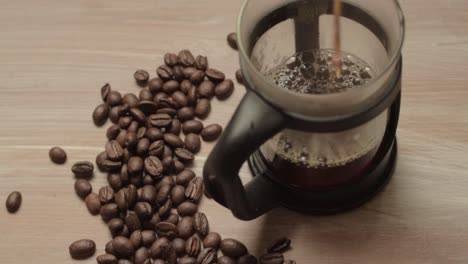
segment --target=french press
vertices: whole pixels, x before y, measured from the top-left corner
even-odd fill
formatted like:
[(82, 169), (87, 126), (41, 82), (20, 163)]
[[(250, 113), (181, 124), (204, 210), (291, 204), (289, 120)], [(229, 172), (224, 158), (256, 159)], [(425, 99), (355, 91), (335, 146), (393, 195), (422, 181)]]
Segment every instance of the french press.
[[(204, 177), (207, 193), (218, 202), (231, 210), (236, 217), (245, 220), (253, 219), (280, 205), (302, 212), (314, 214), (331, 214), (355, 208), (370, 199), (382, 189), (391, 177), (396, 160), (397, 148), (395, 135), (399, 118), (402, 63), (401, 49), (404, 37), (404, 17), (397, 1), (353, 0), (343, 0), (341, 45), (344, 66), (340, 69), (350, 83), (336, 75), (328, 61), (333, 47), (333, 0), (247, 0), (242, 9), (237, 29), (240, 63), (247, 91), (219, 141), (210, 154), (204, 168)], [(238, 175), (239, 170), (247, 160), (254, 178), (244, 186)]]

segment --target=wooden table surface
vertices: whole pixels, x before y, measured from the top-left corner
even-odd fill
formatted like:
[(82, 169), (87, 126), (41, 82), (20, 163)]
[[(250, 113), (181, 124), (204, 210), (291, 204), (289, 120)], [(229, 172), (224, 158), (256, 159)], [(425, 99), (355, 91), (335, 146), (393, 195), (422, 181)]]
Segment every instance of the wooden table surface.
[[(99, 217), (90, 216), (83, 203), (73, 192), (74, 179), (70, 171), (71, 163), (80, 160), (92, 160), (102, 150), (105, 139), (105, 128), (96, 128), (91, 121), (91, 112), (100, 101), (99, 87), (109, 81), (114, 88), (124, 92), (138, 92), (131, 76), (137, 68), (146, 68), (153, 74), (164, 53), (189, 48), (195, 53), (208, 55), (211, 65), (224, 71), (232, 78), (238, 66), (237, 53), (227, 48), (225, 35), (234, 30), (241, 1), (190, 0), (156, 1), (49, 0), (37, 1), (10, 1), (0, 0), (0, 196), (2, 205), (10, 191), (17, 190), (23, 192), (23, 205), (17, 214), (11, 215), (0, 207), (0, 263), (94, 263), (94, 259), (80, 262), (71, 260), (68, 253), (69, 243), (80, 238), (91, 238), (97, 242), (97, 254), (104, 253), (104, 245), (110, 238), (106, 227)], [(273, 238), (285, 235), (293, 238), (293, 249), (285, 255), (301, 264), (325, 263), (468, 263), (468, 2), (464, 0), (401, 0), (407, 20), (407, 36), (404, 51), (404, 87), (401, 117), (398, 133), (400, 150), (398, 165), (393, 179), (383, 193), (360, 209), (344, 214), (326, 217), (305, 216), (281, 208), (252, 222), (242, 222), (232, 217), (230, 212), (206, 198), (201, 209), (208, 214), (212, 230), (245, 242), (253, 253), (259, 254)], [(226, 124), (244, 92), (244, 87), (238, 86), (233, 96), (223, 104), (214, 100), (213, 111), (207, 122)], [(69, 160), (65, 166), (53, 165), (48, 158), (48, 150), (55, 144), (67, 149)], [(195, 171), (200, 175), (203, 162), (213, 145), (205, 144), (195, 163)], [(106, 182), (104, 174), (97, 173), (92, 181), (95, 191)], [(245, 168), (242, 173), (247, 180), (250, 172)]]

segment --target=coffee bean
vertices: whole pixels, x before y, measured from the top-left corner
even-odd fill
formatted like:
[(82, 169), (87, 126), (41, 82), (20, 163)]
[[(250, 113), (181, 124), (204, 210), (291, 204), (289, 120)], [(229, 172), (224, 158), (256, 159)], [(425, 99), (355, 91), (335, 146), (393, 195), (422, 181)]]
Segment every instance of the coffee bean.
[(185, 188), (179, 184), (172, 189), (171, 194), (170, 194), (173, 205), (177, 206), (183, 202), (184, 200), (185, 202)]
[(106, 101), (109, 106), (115, 106), (120, 104), (122, 100), (122, 98), (121, 94), (117, 91), (110, 91), (107, 97)]
[(143, 84), (147, 82), (149, 78), (149, 73), (147, 71), (143, 70), (139, 69), (141, 70), (137, 70), (134, 74), (134, 77), (137, 83), (139, 84)]
[(213, 141), (217, 139), (220, 135), (222, 131), (222, 127), (220, 125), (216, 124), (212, 124), (207, 126), (201, 131), (201, 136), (204, 141)]
[[(125, 143), (126, 136), (128, 132), (125, 130), (120, 130), (120, 131), (116, 138), (115, 139), (121, 146), (126, 144)], [(107, 157), (106, 155), (106, 159), (108, 159)]]
[(154, 141), (150, 146), (148, 151), (148, 155), (152, 156), (156, 156), (161, 158), (164, 150), (164, 142), (161, 140), (156, 140), (158, 141)]
[(99, 197), (101, 204), (106, 204), (111, 202), (114, 198), (114, 190), (109, 186), (103, 186), (99, 191)]
[(291, 240), (285, 237), (282, 237), (273, 242), (268, 248), (267, 251), (269, 253), (282, 253), (287, 250), (290, 246), (291, 242)]
[(135, 264), (133, 262), (127, 259), (119, 259), (117, 263), (118, 264)]
[(284, 260), (284, 258), (282, 254), (280, 253), (269, 253), (271, 254), (266, 254), (261, 256), (259, 259), (261, 264), (283, 264)]
[(94, 166), (91, 162), (87, 161), (79, 161), (81, 162), (76, 162), (72, 167), (72, 171), (75, 175), (76, 177), (81, 178), (88, 177), (92, 176), (94, 168)]
[(154, 156), (150, 156), (145, 159), (144, 164), (145, 172), (154, 177), (161, 177), (164, 168), (162, 163), (160, 159)]
[(161, 205), (166, 202), (172, 189), (172, 186), (171, 186), (167, 184), (163, 184), (158, 191), (157, 195), (156, 196), (156, 202)]
[(132, 119), (130, 116), (125, 116), (120, 118), (118, 123), (121, 129), (127, 129), (130, 125), (133, 120)]
[(131, 133), (135, 133), (135, 135), (139, 127), (139, 123), (138, 122), (133, 120), (130, 124), (127, 130), (130, 134), (131, 131)]
[(237, 70), (235, 74), (237, 82), (242, 85), (244, 84), (244, 78), (241, 70), (239, 70), (241, 69)]
[(216, 83), (220, 83), (220, 82), (224, 81), (225, 77), (224, 73), (223, 73), (220, 71), (212, 68), (205, 70), (205, 73), (209, 80), (210, 80)]
[(143, 247), (142, 247), (137, 250), (136, 250), (134, 255), (133, 262), (135, 264), (145, 264), (146, 262), (149, 258), (149, 252), (147, 248)]
[(220, 248), (224, 255), (237, 259), (241, 256), (246, 255), (248, 252), (246, 246), (242, 243), (234, 239), (227, 238), (229, 239), (223, 239), (220, 244)]
[(152, 230), (144, 230), (141, 232), (142, 242), (142, 246), (146, 247), (150, 247), (156, 240), (156, 236), (154, 231)]
[(198, 206), (192, 202), (186, 201), (187, 202), (182, 202), (181, 204), (177, 206), (177, 211), (180, 216), (192, 216), (196, 214), (198, 209)]
[(152, 209), (151, 205), (147, 202), (137, 202), (134, 209), (135, 212), (141, 220), (143, 220), (150, 219), (150, 218), (152, 215)]
[(120, 117), (119, 112), (119, 106), (114, 106), (116, 107), (112, 107), (109, 113), (109, 119), (110, 119), (112, 123), (117, 124), (118, 121)]
[(163, 158), (170, 157), (168, 158), (172, 158), (173, 157), (173, 153), (172, 149), (169, 145), (165, 144), (163, 154)]
[(153, 95), (149, 89), (145, 88), (146, 89), (142, 89), (139, 93), (139, 99), (142, 101), (150, 101), (152, 100), (154, 96)]
[(96, 215), (99, 214), (101, 206), (99, 195), (95, 193), (90, 193), (85, 199), (85, 203), (88, 210), (92, 215)]
[(211, 99), (214, 95), (215, 85), (212, 81), (206, 80), (201, 83), (198, 88), (198, 95), (203, 98), (206, 98)]
[(177, 81), (182, 82), (185, 77), (185, 75), (183, 71), (184, 68), (181, 66), (178, 65), (173, 67), (173, 71), (174, 79)]
[(114, 255), (108, 254), (104, 254), (97, 257), (96, 260), (98, 264), (117, 264), (117, 259)]
[(124, 95), (122, 101), (123, 104), (127, 104), (130, 108), (136, 107), (138, 104), (138, 98), (134, 95), (136, 94), (130, 93), (128, 93)]
[(201, 98), (203, 99), (199, 99), (196, 105), (195, 110), (195, 114), (198, 118), (203, 119), (207, 117), (211, 110), (211, 105), (209, 100), (205, 98)]
[[(159, 102), (159, 107), (162, 108), (171, 108), (173, 109), (177, 108), (177, 103), (170, 97), (169, 97), (165, 99), (160, 99)], [(157, 113), (159, 113), (158, 111)]]
[(167, 133), (170, 133), (175, 135), (179, 135), (181, 131), (181, 121), (178, 119), (173, 119), (170, 125), (166, 130)]
[(254, 256), (250, 255), (245, 255), (241, 257), (238, 260), (238, 264), (257, 264), (257, 260)]
[(237, 50), (238, 50), (237, 35), (234, 31), (233, 33), (228, 34), (227, 39), (228, 44), (232, 49)]
[(140, 175), (131, 175), (129, 179), (130, 184), (132, 184), (136, 186), (137, 187), (143, 186), (142, 185), (142, 176)]
[(167, 217), (164, 221), (164, 222), (168, 222), (173, 224), (176, 225), (179, 223), (179, 215), (177, 214), (171, 213), (171, 215), (170, 213), (168, 217), (167, 215)]
[(180, 84), (180, 90), (182, 93), (187, 94), (189, 90), (192, 86), (192, 83), (188, 80), (183, 80)]
[(200, 55), (198, 55), (195, 60), (195, 67), (200, 70), (205, 71), (208, 67), (208, 61), (207, 57)]
[(151, 204), (155, 202), (156, 198), (156, 192), (157, 194), (155, 187), (151, 185), (147, 185), (142, 188), (141, 200), (140, 198), (140, 200)]
[(171, 68), (165, 65), (163, 65), (158, 67), (156, 72), (160, 79), (161, 78), (163, 80), (171, 80), (173, 77), (173, 72)]
[(117, 137), (120, 132), (120, 127), (117, 125), (113, 125), (109, 127), (106, 132), (106, 136), (109, 140), (113, 140)]
[(189, 256), (196, 257), (200, 253), (201, 247), (201, 242), (198, 236), (192, 236), (186, 241), (185, 250), (187, 255)]
[(103, 221), (106, 222), (107, 222), (113, 218), (115, 218), (118, 216), (119, 210), (117, 204), (113, 203), (108, 203), (110, 204), (103, 205), (100, 210), (100, 214)]
[(189, 121), (185, 121), (182, 125), (182, 130), (184, 133), (185, 134), (189, 134), (193, 133), (194, 134), (198, 134), (202, 131), (203, 127), (203, 123), (197, 120), (187, 120)]
[(233, 80), (227, 79), (217, 85), (215, 89), (215, 94), (218, 100), (224, 100), (231, 96), (234, 90), (234, 85), (232, 81)]
[[(197, 262), (196, 258), (192, 257), (187, 257), (187, 256), (185, 257), (179, 258), (177, 262), (177, 264), (197, 264)], [(153, 264), (155, 264), (154, 262)]]
[(115, 173), (109, 173), (107, 177), (108, 184), (116, 191), (117, 191), (121, 188), (123, 183), (122, 182), (119, 174)]
[(152, 126), (157, 127), (159, 128), (168, 126), (171, 122), (172, 119), (170, 115), (166, 114), (154, 114), (150, 116), (149, 117), (149, 121)]
[(195, 173), (192, 170), (188, 169), (184, 169), (183, 171), (176, 175), (176, 184), (180, 185), (185, 186), (196, 177)]
[(118, 206), (120, 210), (125, 211), (133, 206), (133, 197), (130, 197), (131, 194), (129, 194), (128, 188), (123, 188), (117, 192), (115, 196), (115, 201)]
[(105, 102), (106, 102), (108, 96), (111, 91), (111, 85), (108, 83), (107, 83), (102, 86), (100, 91), (102, 100)]
[(161, 91), (161, 92), (156, 93), (156, 94), (153, 99), (153, 102), (157, 104), (159, 108), (160, 101), (164, 99), (166, 99), (170, 96), (164, 92)]
[(137, 156), (132, 156), (127, 163), (128, 172), (133, 175), (135, 175), (143, 171), (144, 165), (144, 163), (142, 158)]
[(66, 152), (61, 148), (59, 147), (54, 147), (49, 150), (49, 156), (52, 162), (58, 164), (64, 164), (67, 158)]
[(177, 235), (177, 229), (175, 225), (171, 223), (165, 222), (161, 222), (156, 225), (156, 233), (161, 237), (165, 237), (169, 239), (172, 239), (176, 237)]
[(188, 150), (184, 148), (176, 148), (174, 152), (176, 156), (180, 160), (184, 162), (189, 162), (193, 161), (194, 157), (193, 153)]
[(125, 141), (124, 146), (128, 149), (134, 150), (137, 145), (138, 141), (138, 137), (137, 137), (136, 133), (132, 132), (128, 132), (125, 138)]
[(203, 241), (203, 246), (206, 248), (211, 248), (218, 249), (220, 245), (221, 241), (221, 237), (219, 233), (213, 232), (211, 232), (207, 234)]
[(75, 181), (74, 187), (75, 191), (78, 196), (83, 199), (85, 199), (92, 191), (92, 187), (90, 183), (87, 180), (83, 179), (79, 179)]
[(86, 259), (94, 255), (96, 250), (96, 247), (95, 242), (89, 239), (83, 239), (73, 242), (69, 247), (69, 252), (72, 258), (75, 259), (79, 260)]
[(168, 246), (162, 246), (165, 248), (162, 252), (163, 256), (162, 257), (165, 261), (166, 259), (167, 264), (176, 264), (177, 260), (177, 255), (174, 248), (170, 245)]
[(190, 120), (191, 120), (195, 117), (195, 113), (193, 108), (191, 107), (181, 107), (177, 112), (177, 116), (180, 121), (183, 122)]
[(217, 251), (211, 248), (204, 248), (200, 253), (197, 258), (197, 262), (200, 264), (213, 264), (217, 262)]
[(192, 85), (187, 92), (187, 94), (188, 104), (192, 106), (196, 105), (199, 96), (198, 95), (198, 90), (196, 86)]
[(112, 241), (114, 240), (110, 240), (110, 241), (106, 243), (105, 247), (105, 251), (108, 255), (109, 254), (115, 255), (115, 252), (113, 248)]
[(174, 160), (174, 171), (176, 174), (179, 173), (185, 169), (185, 165), (181, 162), (178, 160)]
[(149, 139), (145, 138), (143, 138), (138, 141), (136, 149), (136, 154), (140, 156), (146, 156), (150, 145), (150, 143)]
[(144, 101), (140, 101), (136, 107), (146, 114), (150, 114), (156, 111), (157, 110), (157, 106), (155, 102), (147, 100), (142, 100)]
[(164, 83), (160, 78), (155, 77), (155, 78), (150, 79), (148, 83), (148, 89), (154, 94), (158, 92), (162, 91), (162, 87)]
[(201, 83), (204, 79), (205, 78), (205, 74), (204, 71), (200, 70), (195, 70), (190, 76), (190, 80), (193, 84), (197, 85)]
[(186, 79), (190, 78), (191, 74), (197, 70), (195, 67), (187, 67), (183, 69), (183, 71), (185, 78), (188, 78)]
[(194, 226), (197, 233), (203, 238), (209, 233), (209, 226), (207, 218), (205, 214), (200, 212), (199, 211), (196, 215), (195, 213), (194, 222)]
[(163, 250), (167, 249), (167, 246), (171, 244), (170, 243), (169, 240), (165, 237), (160, 237), (151, 245), (150, 250), (150, 256), (155, 259), (157, 258), (161, 258), (163, 255)]
[[(185, 148), (192, 153), (197, 153), (199, 152), (201, 147), (201, 143), (200, 136), (199, 136), (196, 134), (190, 133), (185, 136)], [(177, 156), (177, 153), (176, 154)]]
[(124, 227), (124, 222), (122, 219), (118, 218), (113, 218), (109, 220), (107, 224), (109, 230), (112, 236), (116, 236), (122, 232)]
[(184, 240), (180, 238), (175, 238), (172, 242), (171, 244), (175, 251), (177, 255), (177, 256), (181, 256), (185, 255), (185, 240)]
[(177, 228), (179, 237), (186, 239), (190, 237), (194, 234), (194, 218), (190, 216), (184, 216), (186, 217), (182, 217), (182, 218), (177, 225)]
[[(173, 108), (161, 108), (163, 109), (159, 109), (155, 112), (158, 114), (166, 114), (172, 117), (176, 116), (177, 110)], [(169, 124), (170, 126), (170, 123)]]
[(8, 212), (10, 213), (14, 213), (18, 211), (21, 205), (22, 201), (22, 196), (20, 192), (16, 191), (10, 193), (7, 198), (5, 204), (6, 207)]
[(171, 94), (178, 90), (180, 85), (179, 86), (179, 82), (175, 80), (169, 80), (163, 84), (163, 88), (162, 88), (165, 93), (170, 94)]
[(101, 105), (97, 106), (93, 112), (92, 117), (94, 122), (96, 126), (102, 126), (107, 120), (109, 116), (110, 109), (108, 105), (106, 104), (99, 104)]
[[(156, 189), (159, 193), (163, 186), (168, 185), (169, 189), (169, 190), (167, 193), (168, 196), (170, 194), (170, 190), (176, 185), (175, 182), (174, 178), (170, 176), (166, 176), (159, 180), (159, 181), (155, 186)], [(163, 194), (166, 195), (166, 193)]]
[(166, 53), (164, 56), (164, 60), (165, 64), (171, 67), (177, 65), (179, 63), (179, 59), (177, 55), (173, 53)]
[(195, 61), (195, 60), (192, 54), (189, 50), (183, 50), (178, 53), (179, 61), (183, 66), (189, 67), (194, 65)]
[(179, 136), (173, 134), (167, 133), (166, 132), (163, 136), (165, 142), (169, 145), (175, 148), (178, 148), (183, 147), (184, 143)]
[(223, 257), (218, 258), (217, 264), (237, 264), (237, 261), (234, 259), (230, 257), (226, 256), (221, 256)]
[(197, 202), (199, 201), (203, 194), (204, 185), (203, 184), (203, 179), (199, 177), (197, 177), (190, 181), (190, 182), (187, 186), (185, 193), (186, 198), (190, 200), (190, 201)]
[(122, 236), (117, 236), (119, 237), (114, 238), (112, 242), (112, 245), (116, 256), (123, 257), (129, 257), (133, 256), (134, 250), (135, 250), (133, 245), (131, 241), (127, 238)]
[(119, 143), (117, 141), (113, 140), (108, 142), (107, 142), (105, 147), (108, 159), (115, 161), (121, 159), (123, 155), (123, 149)]
[(187, 97), (184, 93), (180, 91), (177, 91), (172, 94), (172, 97), (177, 104), (181, 107), (183, 107), (188, 105), (188, 101)]
[(163, 132), (158, 128), (157, 128), (151, 127), (153, 128), (148, 128), (146, 132), (145, 137), (147, 137), (151, 142), (155, 141), (160, 140), (163, 138)]
[(165, 203), (158, 209), (158, 213), (161, 217), (165, 217), (169, 215), (171, 211), (172, 207), (172, 201), (169, 199), (167, 199)]
[(127, 226), (130, 232), (141, 229), (141, 223), (139, 218), (136, 214), (135, 212), (127, 212), (127, 214), (125, 218), (125, 223)]
[(146, 117), (144, 113), (140, 109), (136, 108), (131, 108), (129, 111), (130, 115), (132, 116), (134, 120), (140, 123), (144, 123), (146, 121)]

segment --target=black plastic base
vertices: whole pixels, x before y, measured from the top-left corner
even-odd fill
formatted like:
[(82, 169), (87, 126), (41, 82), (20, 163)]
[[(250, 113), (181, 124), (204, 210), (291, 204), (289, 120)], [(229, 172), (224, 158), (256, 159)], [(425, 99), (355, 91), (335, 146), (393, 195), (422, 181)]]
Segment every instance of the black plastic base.
[(282, 184), (276, 181), (267, 167), (263, 156), (259, 150), (249, 157), (248, 163), (254, 177), (264, 177), (269, 180), (275, 182), (275, 185), (281, 195), (276, 196), (278, 203), (287, 208), (304, 213), (320, 215), (341, 213), (353, 209), (362, 205), (371, 199), (385, 187), (392, 175), (395, 167), (397, 154), (397, 143), (395, 138), (387, 152), (388, 153), (377, 153), (372, 163), (368, 174), (359, 179), (346, 184), (324, 190), (314, 191), (307, 191)]

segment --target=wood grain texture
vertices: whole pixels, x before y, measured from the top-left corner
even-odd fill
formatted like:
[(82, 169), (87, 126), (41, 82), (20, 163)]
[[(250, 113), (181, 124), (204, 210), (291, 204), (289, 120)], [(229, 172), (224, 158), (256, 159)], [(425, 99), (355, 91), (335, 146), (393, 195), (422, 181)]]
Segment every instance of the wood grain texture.
[[(90, 216), (82, 202), (73, 192), (73, 177), (70, 171), (71, 163), (80, 160), (92, 160), (104, 146), (105, 128), (95, 128), (91, 120), (91, 113), (99, 101), (99, 88), (105, 82), (110, 82), (114, 88), (124, 92), (137, 92), (131, 76), (136, 69), (143, 68), (154, 71), (165, 52), (189, 48), (195, 53), (208, 55), (211, 65), (224, 71), (232, 78), (238, 66), (237, 54), (229, 49), (225, 40), (226, 34), (234, 30), (241, 1), (189, 0), (168, 0), (114, 1), (92, 0), (63, 1), (55, 0), (31, 1), (10, 1), (0, 0), (0, 196), (2, 204), (12, 190), (23, 192), (23, 205), (17, 214), (9, 215), (4, 208), (0, 208), (0, 262), (8, 264), (23, 263), (95, 263), (94, 259), (76, 262), (69, 258), (68, 247), (73, 240), (90, 237), (97, 242), (98, 254), (104, 253), (104, 244), (110, 239), (107, 229), (99, 217)], [(464, 0), (401, 0), (407, 20), (407, 37), (404, 52), (404, 92), (400, 126), (398, 131), (400, 151), (395, 176), (383, 193), (360, 209), (345, 214), (326, 217), (307, 216), (280, 209), (252, 222), (242, 222), (232, 217), (230, 212), (205, 198), (202, 208), (208, 215), (212, 228), (224, 236), (243, 240), (255, 254), (261, 253), (272, 239), (288, 234), (293, 240), (293, 250), (285, 254), (302, 264), (315, 263), (327, 264), (348, 263), (468, 263), (468, 73), (468, 2)], [(224, 103), (215, 102), (208, 122), (227, 123), (244, 92), (244, 87), (237, 86), (234, 95)], [(53, 165), (48, 158), (48, 149), (56, 144), (68, 150), (69, 160), (65, 166)], [(195, 171), (200, 174), (203, 163), (212, 146), (206, 143), (195, 163)], [(92, 182), (96, 190), (105, 183), (105, 176), (97, 172)], [(249, 178), (249, 171), (245, 169), (241, 172), (245, 180)]]

